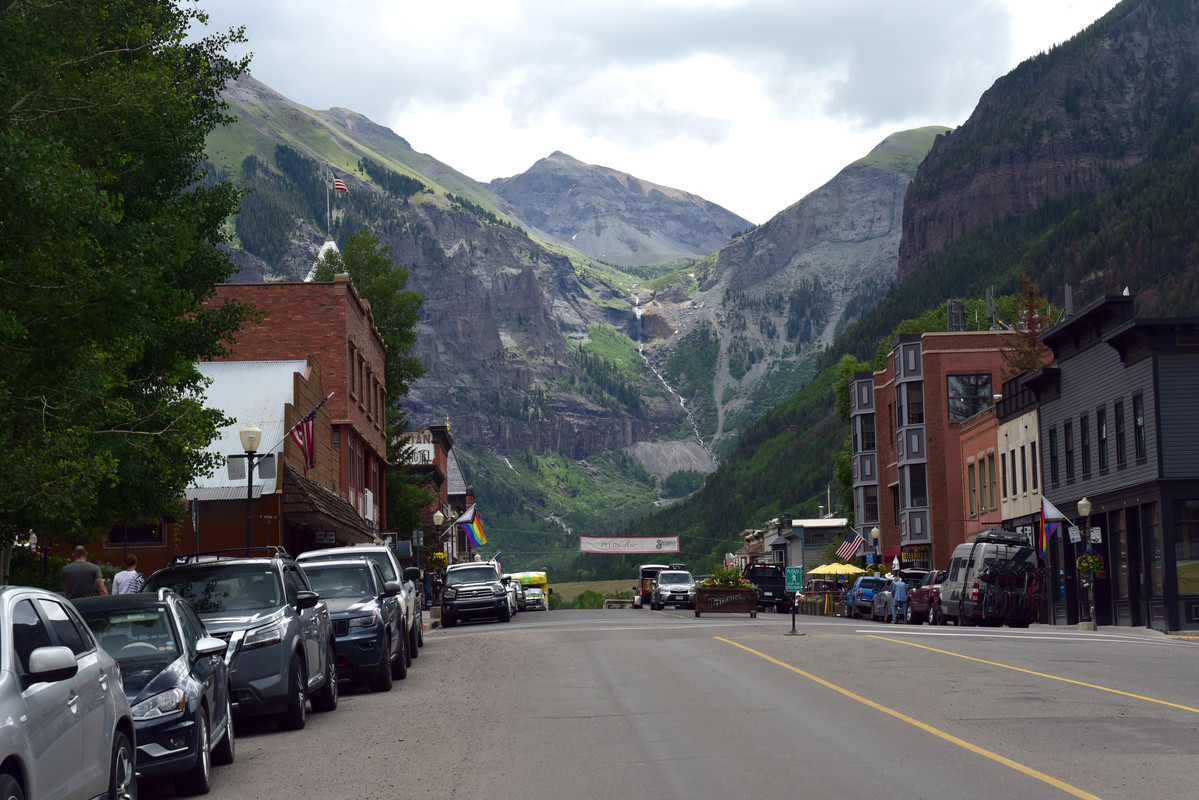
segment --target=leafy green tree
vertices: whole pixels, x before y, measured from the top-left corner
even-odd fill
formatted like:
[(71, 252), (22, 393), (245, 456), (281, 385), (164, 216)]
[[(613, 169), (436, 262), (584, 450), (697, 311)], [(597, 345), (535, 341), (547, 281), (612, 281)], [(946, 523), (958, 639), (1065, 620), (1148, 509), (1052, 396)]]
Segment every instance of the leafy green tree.
[(0, 298), (0, 412), (10, 433), (0, 453), (0, 540), (29, 532), (87, 541), (119, 520), (134, 524), (178, 512), (177, 500), (196, 474), (214, 467), (202, 453), (223, 420), (200, 404), (203, 381), (194, 363), (222, 352), (222, 344), (252, 312), (232, 303), (206, 309), (203, 304), (234, 269), (218, 248), (226, 219), (237, 209), (238, 193), (230, 185), (205, 179), (201, 166), (206, 135), (226, 119), (219, 92), (248, 65), (223, 55), (229, 45), (243, 41), (241, 30), (189, 40), (189, 29), (206, 18), (192, 6), (156, 0), (113, 0), (100, 5), (82, 0), (51, 3), (15, 2), (0, 8)]
[(332, 281), (336, 273), (347, 273), (359, 295), (369, 302), (376, 326), (387, 349), (385, 360), (385, 385), (388, 399), (386, 415), (389, 463), (393, 465), (387, 482), (388, 524), (394, 530), (403, 532), (421, 528), (420, 510), (436, 499), (432, 494), (414, 485), (412, 475), (402, 465), (408, 462), (400, 436), (407, 428), (407, 417), (402, 404), (412, 384), (424, 374), (424, 366), (413, 354), (423, 298), (415, 292), (407, 291), (408, 269), (405, 265), (396, 264), (390, 244), (382, 244), (371, 230), (364, 228), (350, 234), (339, 251), (329, 250), (314, 267), (313, 280)]

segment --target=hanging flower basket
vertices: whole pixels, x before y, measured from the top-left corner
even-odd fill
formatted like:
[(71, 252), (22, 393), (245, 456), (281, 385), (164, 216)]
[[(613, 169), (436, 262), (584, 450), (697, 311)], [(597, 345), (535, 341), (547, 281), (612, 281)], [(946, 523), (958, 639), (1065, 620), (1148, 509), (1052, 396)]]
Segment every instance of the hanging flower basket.
[(1079, 556), (1076, 561), (1076, 567), (1080, 573), (1088, 576), (1093, 577), (1103, 571), (1104, 567), (1104, 562), (1102, 556), (1096, 552), (1091, 550), (1087, 550)]

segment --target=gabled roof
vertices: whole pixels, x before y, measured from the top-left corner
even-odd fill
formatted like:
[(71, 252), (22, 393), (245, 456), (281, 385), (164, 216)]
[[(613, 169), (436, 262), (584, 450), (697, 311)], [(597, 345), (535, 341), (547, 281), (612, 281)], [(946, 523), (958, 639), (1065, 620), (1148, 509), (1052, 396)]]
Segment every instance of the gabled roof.
[[(246, 361), (203, 362), (196, 365), (201, 374), (212, 381), (204, 392), (203, 405), (207, 408), (219, 410), (233, 422), (218, 430), (218, 436), (205, 450), (222, 456), (244, 454), (239, 434), (244, 424), (253, 423), (262, 429), (260, 452), (276, 452), (276, 465), (287, 432), (284, 426), (285, 405), (293, 403), (294, 373), (305, 374), (309, 368), (306, 360)], [(247, 484), (245, 479), (230, 479), (227, 468), (220, 466), (213, 475), (197, 477), (194, 484), (186, 490), (186, 496), (203, 500), (245, 498)], [(276, 478), (263, 479), (255, 469), (253, 496), (275, 492)]]

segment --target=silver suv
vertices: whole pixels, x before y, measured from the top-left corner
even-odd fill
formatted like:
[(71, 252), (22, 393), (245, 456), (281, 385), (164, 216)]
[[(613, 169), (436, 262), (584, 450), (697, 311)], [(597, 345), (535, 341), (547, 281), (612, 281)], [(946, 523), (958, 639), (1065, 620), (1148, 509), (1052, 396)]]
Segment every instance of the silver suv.
[(294, 560), (280, 547), (217, 551), (182, 555), (150, 577), (143, 591), (154, 591), (165, 586), (175, 591), (199, 614), (210, 635), (227, 641), (226, 661), (229, 666), (235, 716), (274, 716), (281, 729), (300, 729), (306, 724), (306, 702), (310, 699), (315, 711), (331, 711), (338, 706), (337, 665), (334, 633), (327, 607)]
[(661, 610), (667, 605), (672, 605), (676, 608), (694, 609), (696, 598), (696, 582), (694, 578), (687, 570), (662, 570), (654, 581), (651, 602), (651, 610)]
[(60, 798), (136, 797), (134, 724), (116, 661), (102, 649), (69, 601), (49, 592), (31, 587), (0, 586), (0, 761), (6, 768), (0, 775), (0, 797)]

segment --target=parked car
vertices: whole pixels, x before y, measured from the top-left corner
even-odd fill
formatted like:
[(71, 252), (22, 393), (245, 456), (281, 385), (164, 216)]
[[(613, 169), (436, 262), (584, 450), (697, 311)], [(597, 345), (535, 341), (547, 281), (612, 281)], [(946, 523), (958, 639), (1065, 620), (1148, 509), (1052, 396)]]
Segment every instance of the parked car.
[(510, 615), (514, 616), (519, 610), (519, 604), (517, 588), (520, 582), (512, 580), (512, 575), (506, 574), (501, 577), (507, 579), (504, 585), (508, 595)]
[(305, 724), (309, 697), (315, 711), (332, 711), (338, 704), (336, 645), (328, 609), (301, 570), (283, 548), (271, 547), (206, 552), (178, 556), (167, 566), (151, 575), (143, 591), (174, 590), (196, 611), (212, 635), (229, 643), (225, 658), (231, 672), (234, 714), (242, 716), (273, 716), (282, 729), (301, 729)]
[(893, 601), (892, 588), (894, 583), (894, 579), (884, 579), (883, 584), (875, 589), (872, 594), (870, 614), (870, 619), (886, 622), (891, 622), (893, 610)]
[(979, 624), (995, 626), (1005, 624), (1011, 627), (1026, 627), (1036, 618), (1044, 590), (1043, 576), (1038, 571), (1037, 556), (1026, 536), (1011, 531), (989, 530), (979, 533), (974, 542), (957, 545), (952, 554), (941, 586), (941, 606), (943, 614), (958, 625)]
[(229, 672), (223, 657), (228, 646), (223, 640), (210, 636), (197, 614), (173, 591), (163, 588), (156, 592), (87, 597), (72, 601), (101, 645), (120, 665), (124, 689), (135, 723), (137, 772), (139, 776), (173, 775), (177, 793), (206, 794), (210, 788), (211, 766), (233, 763), (235, 752)]
[(442, 594), (442, 625), (449, 628), (462, 619), (495, 618), (502, 622), (510, 622), (509, 596), (506, 586), (510, 579), (502, 578), (493, 562), (468, 562), (449, 565), (446, 572), (445, 587)]
[(31, 587), (0, 586), (0, 765), (0, 797), (7, 799), (56, 797), (71, 800), (100, 797), (137, 797), (136, 771), (135, 722), (122, 685), (122, 674), (114, 658), (101, 647), (72, 604), (59, 595)]
[(859, 576), (850, 591), (847, 612), (850, 617), (859, 618), (864, 614), (871, 613), (873, 597), (875, 590), (882, 587), (887, 582), (885, 578), (870, 576)]
[(758, 589), (758, 611), (764, 611), (768, 608), (772, 608), (778, 613), (790, 613), (792, 602), (792, 596), (785, 590), (786, 582), (785, 574), (782, 568), (776, 564), (754, 563), (746, 566), (743, 571), (744, 577)]
[(423, 647), (423, 610), (417, 587), (421, 582), (419, 567), (402, 568), (393, 549), (385, 545), (374, 545), (360, 544), (356, 545), (307, 551), (297, 555), (297, 561), (301, 563), (318, 560), (331, 560), (349, 557), (368, 556), (378, 564), (386, 581), (394, 581), (401, 584), (403, 591), (400, 597), (405, 630), (408, 638), (406, 656), (408, 664), (419, 655), (419, 648)]
[(542, 590), (536, 587), (527, 587), (525, 591), (526, 599), (526, 609), (530, 611), (537, 610), (548, 610), (547, 598)]
[(696, 599), (696, 581), (689, 571), (671, 569), (660, 572), (654, 582), (651, 604), (652, 610), (661, 610), (667, 605), (671, 605), (677, 608), (681, 607), (694, 610)]
[(920, 624), (927, 620), (932, 624), (942, 624), (943, 616), (939, 619), (941, 583), (945, 570), (931, 570), (924, 575), (919, 584), (909, 590), (908, 603), (905, 612), (905, 621), (909, 624)]
[(518, 611), (525, 611), (526, 607), (525, 586), (512, 575), (508, 575), (509, 579), (509, 587), (515, 595), (516, 599), (516, 606)]
[(377, 563), (365, 555), (360, 558), (300, 563), (314, 591), (318, 592), (328, 607), (335, 636), (338, 674), (342, 680), (367, 681), (372, 691), (390, 691), (394, 680), (406, 678), (408, 665), (407, 653), (408, 641), (401, 612), (402, 585), (394, 581), (386, 581)]
[(653, 583), (660, 571), (671, 568), (667, 564), (644, 564), (639, 567), (639, 575), (638, 584), (632, 588), (634, 592), (632, 606), (634, 608), (642, 608), (652, 603)]

